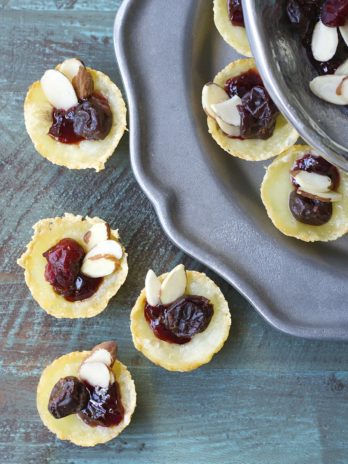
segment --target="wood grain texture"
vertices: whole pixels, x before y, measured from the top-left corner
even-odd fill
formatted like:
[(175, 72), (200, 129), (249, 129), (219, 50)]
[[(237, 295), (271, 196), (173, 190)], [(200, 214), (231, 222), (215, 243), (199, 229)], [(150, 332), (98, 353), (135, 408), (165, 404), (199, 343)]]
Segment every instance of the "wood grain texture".
[[(129, 328), (129, 312), (141, 288), (147, 268), (162, 272), (183, 261), (188, 268), (207, 271), (201, 265), (183, 254), (170, 243), (161, 230), (152, 207), (137, 185), (130, 168), (128, 136), (124, 137), (117, 151), (102, 173), (70, 171), (53, 165), (36, 154), (24, 128), (22, 106), (27, 86), (40, 77), (43, 71), (66, 57), (78, 55), (90, 65), (107, 73), (122, 87), (114, 58), (112, 31), (114, 14), (121, 1), (63, 0), (0, 0), (0, 36), (2, 63), (0, 78), (0, 162), (1, 184), (0, 209), (0, 297), (0, 462), (9, 464), (34, 463), (76, 464), (89, 463), (162, 463), (305, 464), (346, 464), (348, 453), (346, 433), (348, 414), (348, 343), (309, 341), (289, 337), (269, 327), (236, 291), (212, 273), (207, 272), (221, 287), (229, 302), (233, 320), (231, 335), (224, 348), (209, 365), (188, 374), (170, 373), (154, 366), (133, 348)], [(104, 314), (88, 320), (57, 320), (45, 314), (32, 299), (16, 261), (31, 236), (31, 227), (38, 219), (59, 215), (65, 212), (100, 216), (118, 228), (129, 253), (130, 272), (126, 283)], [(42, 369), (55, 358), (70, 351), (88, 349), (98, 342), (112, 338), (118, 339), (121, 359), (133, 373), (138, 393), (138, 404), (132, 424), (118, 439), (93, 449), (81, 449), (55, 439), (40, 421), (35, 407), (36, 387)]]

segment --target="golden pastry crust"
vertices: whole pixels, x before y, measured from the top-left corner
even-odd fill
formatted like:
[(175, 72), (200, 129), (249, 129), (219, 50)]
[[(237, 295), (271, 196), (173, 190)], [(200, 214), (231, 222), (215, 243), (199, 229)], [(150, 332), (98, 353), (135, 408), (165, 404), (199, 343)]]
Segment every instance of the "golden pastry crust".
[[(41, 220), (33, 226), (34, 232), (31, 242), (27, 246), (26, 250), (17, 262), (25, 271), (25, 279), (33, 297), (46, 312), (58, 318), (84, 318), (96, 316), (105, 309), (109, 301), (117, 292), (124, 282), (128, 273), (127, 256), (125, 249), (120, 262), (120, 267), (113, 273), (103, 278), (103, 281), (95, 294), (83, 301), (69, 302), (55, 292), (44, 276), (44, 271), (47, 260), (41, 255), (63, 238), (71, 238), (77, 241), (80, 245), (84, 247), (83, 236), (94, 224), (105, 221), (97, 217), (92, 218), (88, 217), (84, 218), (67, 213), (62, 217), (50, 218)], [(111, 230), (111, 238), (119, 241), (118, 230)]]
[(248, 57), (252, 57), (252, 55), (245, 27), (234, 26), (231, 22), (228, 13), (227, 0), (214, 0), (214, 20), (216, 27), (224, 40), (240, 54)]
[[(37, 81), (30, 86), (24, 104), (24, 114), (26, 129), (38, 153), (53, 163), (73, 169), (79, 169), (94, 168), (97, 172), (103, 169), (108, 158), (112, 155), (120, 140), (126, 128), (126, 106), (121, 93), (117, 86), (102, 72), (87, 68), (93, 78), (95, 91), (99, 92), (108, 100), (113, 116), (113, 122), (111, 130), (104, 140), (87, 140), (83, 141), (78, 144), (64, 144), (57, 141), (47, 134), (52, 123), (52, 105), (50, 104), (42, 91), (40, 81)], [(55, 68), (59, 70), (60, 64)]]
[(335, 240), (345, 234), (348, 230), (348, 176), (344, 172), (340, 170), (340, 185), (337, 191), (342, 194), (342, 200), (338, 202), (333, 202), (333, 212), (331, 220), (322, 226), (314, 226), (303, 224), (296, 220), (293, 216), (289, 208), (289, 195), (293, 190), (293, 186), (290, 179), (290, 171), (295, 160), (302, 157), (307, 153), (317, 154), (311, 147), (304, 145), (296, 145), (279, 156), (269, 165), (263, 180), (261, 187), (261, 197), (266, 209), (268, 215), (276, 228), (286, 235), (307, 242)]
[[(259, 161), (268, 159), (277, 155), (296, 143), (298, 138), (298, 134), (294, 128), (288, 123), (284, 117), (280, 114), (277, 118), (275, 129), (272, 136), (266, 140), (252, 139), (242, 140), (229, 137), (223, 133), (213, 118), (207, 115), (207, 120), (209, 132), (220, 147), (233, 156), (246, 160), (253, 161)], [(222, 87), (229, 78), (241, 75), (251, 69), (256, 68), (254, 59), (243, 59), (232, 62), (215, 76), (214, 82)]]
[(73, 352), (60, 357), (54, 361), (47, 367), (43, 370), (37, 389), (37, 408), (41, 419), (45, 426), (61, 440), (67, 440), (79, 446), (90, 447), (109, 441), (119, 435), (129, 424), (136, 405), (136, 394), (134, 382), (128, 369), (120, 361), (116, 360), (113, 366), (112, 370), (120, 388), (121, 399), (125, 410), (124, 418), (121, 423), (116, 426), (108, 427), (92, 427), (84, 423), (77, 414), (75, 414), (59, 419), (54, 418), (48, 410), (49, 398), (53, 387), (59, 379), (68, 376), (78, 376), (78, 371), (81, 363), (90, 353), (88, 350), (83, 352)]
[[(190, 342), (182, 345), (166, 342), (156, 337), (144, 316), (144, 308), (146, 301), (145, 289), (142, 290), (131, 312), (131, 329), (133, 342), (137, 350), (141, 351), (144, 355), (154, 363), (170, 371), (189, 371), (195, 369), (211, 360), (214, 354), (220, 351), (229, 334), (231, 323), (231, 318), (227, 302), (218, 286), (204, 274), (196, 271), (186, 271), (187, 279), (186, 293), (189, 294), (203, 296), (209, 299), (214, 307), (214, 314), (208, 326), (204, 332), (194, 335)], [(164, 274), (159, 277), (162, 282), (167, 274)]]

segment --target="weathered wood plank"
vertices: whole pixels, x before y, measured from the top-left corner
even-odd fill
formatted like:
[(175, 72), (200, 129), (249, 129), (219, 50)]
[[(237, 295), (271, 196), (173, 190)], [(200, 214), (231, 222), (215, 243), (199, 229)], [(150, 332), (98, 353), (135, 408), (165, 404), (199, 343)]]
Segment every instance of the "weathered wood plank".
[(123, 0), (48, 0), (44, 1), (40, 0), (0, 0), (0, 10), (22, 10), (31, 11), (33, 10), (38, 11), (42, 10), (47, 11), (67, 10), (72, 11), (116, 11)]

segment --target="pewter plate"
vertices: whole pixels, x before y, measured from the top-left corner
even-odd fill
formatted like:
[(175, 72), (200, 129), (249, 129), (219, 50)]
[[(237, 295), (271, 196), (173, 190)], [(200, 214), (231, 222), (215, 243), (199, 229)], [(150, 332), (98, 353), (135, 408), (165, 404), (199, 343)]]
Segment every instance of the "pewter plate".
[(242, 293), (268, 322), (282, 331), (302, 337), (348, 339), (348, 268), (347, 264), (348, 237), (329, 244), (307, 244), (284, 236), (274, 228), (267, 216), (259, 195), (259, 189), (266, 163), (244, 162), (233, 158), (221, 150), (208, 134), (205, 117), (200, 104), (201, 87), (229, 62), (237, 58), (236, 53), (222, 41), (213, 24), (212, 2), (207, 0), (125, 0), (116, 18), (114, 36), (116, 53), (126, 89), (130, 114), (130, 146), (132, 166), (137, 180), (154, 205), (164, 230), (175, 244), (222, 276)]

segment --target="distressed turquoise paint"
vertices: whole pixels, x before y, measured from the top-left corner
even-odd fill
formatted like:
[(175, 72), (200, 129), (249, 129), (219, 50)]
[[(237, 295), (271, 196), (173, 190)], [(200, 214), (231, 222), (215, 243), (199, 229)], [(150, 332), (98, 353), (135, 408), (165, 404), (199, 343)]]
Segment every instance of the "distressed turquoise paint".
[[(22, 104), (28, 84), (39, 78), (44, 69), (69, 56), (77, 54), (92, 66), (109, 74), (121, 86), (112, 48), (112, 29), (114, 14), (121, 1), (34, 0), (30, 1), (0, 0), (0, 38), (2, 63), (0, 79), (0, 160), (1, 182), (0, 211), (0, 293), (0, 462), (9, 464), (36, 463), (70, 464), (97, 463), (153, 463), (314, 464), (346, 464), (348, 460), (347, 430), (348, 408), (348, 344), (300, 340), (281, 334), (267, 325), (238, 293), (216, 276), (209, 273), (221, 287), (230, 304), (233, 320), (231, 336), (224, 348), (209, 365), (189, 374), (169, 373), (154, 366), (133, 348), (129, 328), (129, 312), (142, 286), (145, 273), (150, 266), (160, 272), (182, 261), (190, 268), (205, 269), (176, 249), (163, 234), (151, 206), (137, 185), (130, 169), (128, 137), (124, 137), (117, 152), (102, 173), (69, 171), (51, 164), (36, 154), (24, 130)], [(22, 273), (15, 262), (31, 235), (31, 227), (39, 218), (62, 214), (66, 211), (101, 216), (119, 228), (129, 253), (130, 273), (125, 285), (106, 311), (96, 318), (78, 321), (55, 320), (41, 311), (31, 297), (25, 285)], [(72, 350), (85, 349), (104, 339), (116, 338), (120, 346), (120, 357), (129, 367), (136, 382), (138, 393), (138, 407), (130, 427), (116, 440), (93, 449), (81, 449), (55, 439), (42, 425), (36, 412), (35, 399), (37, 381), (44, 366), (60, 355)]]

